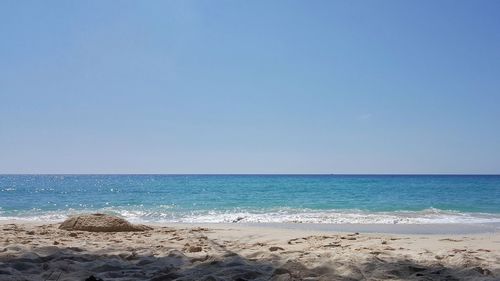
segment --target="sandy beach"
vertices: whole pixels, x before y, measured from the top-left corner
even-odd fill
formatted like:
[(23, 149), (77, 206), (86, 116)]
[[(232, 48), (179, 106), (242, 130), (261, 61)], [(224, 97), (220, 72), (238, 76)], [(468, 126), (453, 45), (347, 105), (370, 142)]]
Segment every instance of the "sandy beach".
[(500, 281), (500, 0), (391, 1), (350, 0), (288, 1), (132, 1), (67, 0), (33, 1), (0, 0), (0, 281), (342, 281), (377, 280)]
[(141, 232), (96, 233), (92, 232), (60, 230), (57, 223), (47, 224), (13, 221), (0, 223), (0, 281), (38, 280), (84, 280), (92, 276), (106, 280), (337, 280), (500, 280), (500, 232), (461, 234), (402, 234), (328, 231), (313, 229), (297, 228), (263, 227), (247, 225), (154, 225), (152, 230)]

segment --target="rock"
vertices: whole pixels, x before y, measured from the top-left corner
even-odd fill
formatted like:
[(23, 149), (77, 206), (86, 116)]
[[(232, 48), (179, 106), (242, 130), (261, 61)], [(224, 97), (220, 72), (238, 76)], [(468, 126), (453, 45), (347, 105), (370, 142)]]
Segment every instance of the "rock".
[(238, 217), (231, 222), (233, 223), (237, 223), (246, 218), (244, 217)]
[(149, 227), (142, 225), (134, 225), (123, 219), (115, 216), (96, 213), (98, 214), (88, 214), (75, 216), (71, 217), (62, 223), (58, 228), (70, 231), (79, 231), (102, 232), (113, 232), (136, 231), (143, 231), (153, 229)]

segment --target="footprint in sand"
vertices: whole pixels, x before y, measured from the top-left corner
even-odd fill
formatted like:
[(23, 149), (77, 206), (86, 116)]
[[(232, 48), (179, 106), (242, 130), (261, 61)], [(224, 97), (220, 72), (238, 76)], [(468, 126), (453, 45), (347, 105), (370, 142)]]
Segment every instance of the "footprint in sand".
[(463, 242), (463, 240), (456, 239), (446, 238), (445, 239), (441, 239), (438, 241), (443, 241), (458, 242)]
[(269, 248), (269, 251), (273, 252), (278, 251), (283, 251), (284, 249), (284, 248), (276, 246), (273, 246)]

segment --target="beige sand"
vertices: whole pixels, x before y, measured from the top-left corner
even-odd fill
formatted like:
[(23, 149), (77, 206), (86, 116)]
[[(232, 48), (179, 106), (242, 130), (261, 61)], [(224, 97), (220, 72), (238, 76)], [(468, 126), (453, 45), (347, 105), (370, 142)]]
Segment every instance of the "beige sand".
[(121, 232), (138, 231), (151, 230), (151, 228), (147, 226), (141, 225), (135, 225), (122, 218), (106, 214), (96, 213), (92, 214), (84, 214), (70, 217), (66, 220), (60, 224), (59, 228), (70, 231), (79, 231), (102, 232)]
[(385, 280), (500, 280), (500, 234), (448, 235), (394, 235), (341, 233), (238, 226), (212, 226), (205, 228), (184, 226), (166, 227), (156, 226), (151, 230), (140, 232), (98, 233), (60, 230), (57, 224), (39, 225), (24, 223), (11, 224), (3, 222), (0, 226), (0, 280), (84, 280), (91, 275), (107, 280)]

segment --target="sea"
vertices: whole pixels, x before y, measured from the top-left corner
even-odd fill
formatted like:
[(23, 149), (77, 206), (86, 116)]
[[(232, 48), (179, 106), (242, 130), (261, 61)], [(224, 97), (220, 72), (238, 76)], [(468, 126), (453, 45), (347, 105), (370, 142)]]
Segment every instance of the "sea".
[(60, 221), (74, 214), (97, 212), (119, 215), (133, 222), (182, 223), (302, 223), (351, 224), (476, 224), (500, 222), (500, 175), (494, 175), (0, 175), (0, 220)]

